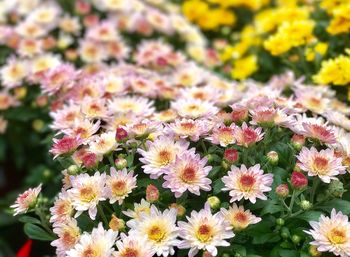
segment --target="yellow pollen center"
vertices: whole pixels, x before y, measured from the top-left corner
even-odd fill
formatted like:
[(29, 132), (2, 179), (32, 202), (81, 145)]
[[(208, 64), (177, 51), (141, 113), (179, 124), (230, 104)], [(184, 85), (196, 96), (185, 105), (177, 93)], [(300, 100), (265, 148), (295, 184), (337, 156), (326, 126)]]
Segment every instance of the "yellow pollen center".
[(127, 190), (126, 183), (125, 181), (119, 180), (118, 181), (114, 181), (112, 184), (112, 190), (114, 194), (114, 195), (121, 196), (125, 194)]
[(196, 232), (196, 236), (198, 240), (204, 243), (209, 241), (211, 240), (213, 236), (213, 232), (211, 227), (206, 224), (204, 224), (199, 226)]
[(126, 248), (122, 254), (119, 256), (124, 257), (137, 257), (139, 256), (139, 252), (135, 249), (131, 248)]
[(196, 177), (196, 170), (192, 167), (185, 167), (182, 173), (181, 178), (184, 182), (189, 183), (191, 183), (195, 181)]
[(166, 235), (166, 231), (164, 229), (157, 225), (153, 225), (148, 231), (148, 238), (156, 242), (160, 242), (164, 239)]
[(90, 187), (85, 187), (80, 190), (80, 199), (84, 202), (90, 202), (96, 198), (96, 193), (93, 188), (89, 186)]
[(90, 246), (83, 252), (82, 256), (87, 257), (99, 257), (102, 255), (99, 253), (94, 249)]
[(255, 178), (250, 175), (245, 175), (241, 176), (241, 177), (239, 181), (239, 185), (241, 190), (247, 192), (251, 191), (255, 183)]
[(327, 172), (328, 164), (328, 160), (326, 158), (317, 156), (318, 157), (315, 157), (313, 164), (314, 169), (317, 173), (322, 174), (328, 173)]
[(338, 228), (334, 228), (329, 232), (328, 236), (328, 240), (329, 239), (331, 243), (336, 244), (342, 244), (346, 242), (346, 234), (344, 230), (336, 229)]
[(161, 150), (158, 155), (159, 159), (159, 163), (163, 166), (164, 166), (168, 165), (171, 161), (172, 160), (172, 156), (171, 152), (170, 152), (166, 150)]

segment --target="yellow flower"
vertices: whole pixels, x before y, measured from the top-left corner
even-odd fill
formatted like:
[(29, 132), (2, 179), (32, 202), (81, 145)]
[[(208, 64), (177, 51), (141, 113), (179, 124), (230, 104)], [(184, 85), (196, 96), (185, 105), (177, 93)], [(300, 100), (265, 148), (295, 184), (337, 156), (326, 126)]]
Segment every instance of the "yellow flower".
[(232, 77), (235, 79), (241, 80), (245, 79), (258, 70), (258, 67), (257, 58), (255, 55), (251, 55), (237, 60), (234, 62), (233, 68), (231, 72)]
[(334, 59), (330, 59), (322, 62), (321, 67), (321, 69), (313, 78), (314, 81), (319, 84), (328, 84), (341, 85), (345, 85), (350, 83), (350, 72), (349, 74), (350, 66), (350, 58), (347, 56), (341, 55)]
[(326, 12), (330, 14), (337, 8), (341, 5), (349, 1), (345, 0), (322, 0), (320, 4), (320, 7), (324, 9)]
[(292, 46), (290, 43), (288, 35), (284, 34), (277, 34), (270, 36), (264, 43), (264, 48), (270, 52), (271, 54), (275, 56), (280, 55), (289, 51), (292, 47)]
[(209, 8), (208, 4), (203, 1), (197, 0), (188, 0), (183, 3), (182, 8), (183, 13), (190, 21), (194, 21), (202, 17), (207, 13)]
[(350, 9), (350, 4), (346, 4), (348, 5), (342, 5), (337, 8), (333, 11), (333, 16), (334, 16), (329, 25), (327, 28), (327, 32), (328, 32), (333, 35), (349, 32), (350, 30), (350, 15), (349, 17)]
[(327, 52), (328, 48), (328, 43), (320, 42), (317, 43), (317, 44), (312, 47), (310, 47), (306, 48), (305, 52), (305, 56), (307, 61), (314, 61), (316, 56), (316, 54), (318, 54), (322, 56)]

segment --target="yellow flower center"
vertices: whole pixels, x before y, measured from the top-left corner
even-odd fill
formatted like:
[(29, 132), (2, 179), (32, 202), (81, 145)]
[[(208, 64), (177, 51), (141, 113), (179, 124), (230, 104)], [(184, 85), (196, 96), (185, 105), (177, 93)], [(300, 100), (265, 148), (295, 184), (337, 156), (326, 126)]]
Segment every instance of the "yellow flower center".
[(87, 257), (101, 257), (101, 254), (94, 249), (93, 250), (92, 246), (90, 246), (86, 249), (85, 249), (82, 255), (82, 256)]
[(165, 150), (161, 150), (158, 154), (158, 161), (161, 166), (165, 166), (169, 164), (172, 160), (172, 155), (170, 151), (163, 149)]
[(213, 232), (212, 228), (208, 225), (206, 224), (204, 224), (199, 226), (196, 232), (196, 236), (198, 240), (204, 243), (205, 243), (211, 240), (213, 236)]
[(191, 183), (195, 181), (196, 177), (196, 170), (192, 167), (185, 167), (182, 172), (181, 177), (182, 180), (186, 183)]
[(242, 191), (246, 192), (250, 192), (252, 189), (255, 183), (256, 182), (254, 177), (250, 175), (244, 175), (240, 177), (239, 182), (239, 187)]
[(126, 248), (122, 254), (119, 256), (124, 257), (139, 257), (139, 253), (136, 249), (130, 248)]
[(113, 194), (117, 196), (121, 196), (125, 194), (127, 191), (127, 189), (126, 182), (122, 180), (120, 180), (112, 182), (111, 188), (112, 187)]
[(92, 186), (88, 186), (83, 188), (80, 191), (80, 197), (81, 201), (86, 202), (90, 202), (96, 198), (96, 193)]
[(346, 235), (345, 231), (337, 228), (333, 228), (329, 233), (328, 235), (328, 239), (329, 239), (331, 243), (336, 244), (341, 244), (345, 243), (346, 239)]
[(320, 174), (326, 174), (328, 170), (328, 159), (324, 158), (325, 157), (316, 156), (313, 163), (313, 167), (316, 172)]
[(165, 237), (166, 236), (166, 232), (164, 228), (163, 228), (158, 225), (154, 225), (150, 227), (147, 233), (148, 234), (148, 238), (153, 241), (157, 242), (161, 242)]

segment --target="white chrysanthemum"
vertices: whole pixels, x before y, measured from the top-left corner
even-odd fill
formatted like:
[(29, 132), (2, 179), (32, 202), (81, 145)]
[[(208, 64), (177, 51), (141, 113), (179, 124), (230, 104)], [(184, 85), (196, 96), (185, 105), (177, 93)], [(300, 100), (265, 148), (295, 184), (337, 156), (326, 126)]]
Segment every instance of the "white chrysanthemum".
[(187, 190), (193, 194), (200, 195), (200, 190), (208, 191), (212, 190), (210, 185), (212, 181), (207, 177), (209, 173), (212, 168), (211, 166), (206, 166), (207, 160), (206, 158), (201, 159), (199, 154), (196, 154), (192, 151), (187, 151), (178, 156), (177, 155), (175, 162), (169, 165), (164, 176), (164, 180), (163, 187), (168, 188), (175, 194), (175, 197), (179, 197)]
[(206, 134), (209, 130), (208, 122), (204, 120), (182, 119), (176, 119), (173, 123), (169, 124), (166, 130), (175, 135), (181, 138), (188, 138), (192, 141), (198, 141), (200, 136)]
[(77, 212), (75, 216), (76, 218), (84, 211), (88, 210), (90, 218), (93, 220), (95, 219), (97, 212), (97, 204), (101, 201), (106, 200), (105, 195), (105, 186), (106, 174), (101, 174), (97, 171), (92, 177), (87, 174), (82, 174), (75, 176), (70, 177), (72, 188), (67, 191), (72, 199), (72, 204)]
[(123, 96), (125, 97), (115, 98), (109, 102), (109, 110), (114, 113), (127, 113), (131, 112), (136, 115), (139, 116), (147, 117), (153, 114), (155, 110), (153, 106), (153, 102), (148, 99), (142, 97), (132, 96)]
[(76, 244), (74, 248), (67, 252), (67, 257), (110, 257), (114, 251), (113, 247), (116, 241), (117, 233), (112, 230), (105, 231), (103, 227), (101, 222), (96, 229), (95, 227), (90, 234), (86, 232), (83, 233), (80, 238), (79, 243)]
[(30, 208), (34, 207), (37, 201), (38, 195), (40, 194), (41, 190), (41, 183), (38, 187), (34, 188), (30, 188), (18, 196), (14, 204), (10, 206), (10, 207), (14, 209), (14, 216), (19, 214), (26, 213)]
[(344, 174), (346, 167), (342, 165), (342, 158), (336, 157), (333, 149), (329, 149), (318, 151), (313, 146), (310, 150), (304, 146), (297, 157), (299, 161), (299, 166), (302, 170), (307, 171), (309, 176), (317, 176), (324, 182), (329, 184), (332, 179), (337, 179), (336, 176), (340, 174)]
[(22, 60), (20, 61), (14, 58), (9, 58), (7, 62), (0, 70), (0, 75), (2, 83), (4, 86), (9, 88), (21, 85), (21, 84), (23, 80), (28, 74), (28, 69), (27, 62)]
[(153, 249), (152, 250), (152, 245), (148, 243), (147, 238), (146, 236), (142, 237), (140, 236), (136, 236), (132, 235), (126, 236), (126, 234), (122, 233), (121, 236), (120, 240), (117, 241), (116, 244), (118, 250), (112, 254), (115, 257), (152, 257), (155, 253)]
[(151, 204), (144, 199), (143, 200), (142, 198), (140, 203), (134, 203), (134, 210), (131, 210), (123, 211), (123, 214), (127, 216), (128, 217), (132, 218), (132, 220), (130, 220), (126, 223), (130, 228), (130, 224), (135, 222), (135, 220), (139, 220), (140, 218), (141, 213), (145, 213), (149, 214), (150, 212)]
[(106, 132), (97, 136), (94, 140), (89, 143), (89, 148), (90, 152), (94, 153), (97, 155), (104, 155), (116, 150), (118, 145), (115, 138), (115, 133), (111, 131), (110, 132)]
[(69, 195), (66, 191), (63, 191), (59, 193), (57, 198), (54, 203), (53, 207), (50, 208), (51, 217), (50, 218), (50, 222), (53, 223), (57, 222), (59, 223), (71, 218), (72, 215), (74, 210), (72, 203), (72, 201)]
[(316, 246), (318, 251), (323, 252), (331, 252), (337, 256), (346, 257), (350, 256), (350, 224), (347, 216), (342, 214), (342, 212), (337, 213), (334, 208), (331, 213), (331, 217), (321, 216), (318, 222), (314, 221), (310, 222), (312, 229), (305, 232), (313, 237), (314, 241), (309, 244)]
[(174, 247), (178, 245), (179, 241), (176, 239), (178, 235), (178, 229), (176, 226), (176, 209), (167, 209), (163, 212), (160, 212), (155, 206), (151, 206), (150, 213), (146, 213), (144, 212), (140, 214), (140, 218), (134, 222), (129, 224), (131, 229), (129, 233), (134, 234), (138, 236), (146, 236), (148, 241), (152, 246), (158, 256), (164, 256), (173, 255), (175, 252)]
[(147, 151), (139, 148), (138, 151), (142, 156), (144, 158), (140, 158), (140, 161), (145, 164), (142, 167), (145, 173), (150, 175), (151, 178), (155, 179), (164, 173), (169, 164), (173, 163), (177, 155), (183, 152), (188, 149), (189, 144), (190, 143), (182, 140), (178, 141), (174, 141), (174, 138), (162, 136), (157, 139), (153, 142), (147, 141)]
[(245, 210), (243, 206), (238, 206), (234, 203), (231, 208), (231, 205), (228, 210), (223, 208), (220, 210), (224, 217), (231, 225), (235, 231), (239, 231), (244, 229), (246, 228), (251, 224), (255, 224), (261, 221), (261, 218), (257, 217), (250, 212), (250, 210)]
[(136, 184), (136, 179), (137, 175), (134, 176), (134, 175), (133, 171), (128, 172), (126, 168), (120, 171), (117, 171), (113, 166), (110, 170), (110, 174), (111, 175), (107, 176), (106, 183), (106, 196), (110, 199), (110, 203), (112, 204), (118, 201), (118, 204), (122, 204), (124, 199), (131, 193), (133, 189), (137, 187)]
[(273, 181), (273, 174), (264, 174), (264, 171), (260, 169), (260, 163), (254, 166), (247, 169), (244, 164), (239, 168), (233, 165), (228, 173), (228, 175), (223, 177), (222, 180), (226, 186), (221, 190), (225, 191), (229, 191), (231, 198), (230, 202), (238, 201), (242, 199), (248, 200), (253, 203), (255, 203), (257, 198), (260, 199), (265, 200), (268, 198), (264, 195), (264, 191), (265, 192), (271, 191), (271, 185)]
[(187, 118), (191, 118), (210, 117), (215, 115), (220, 110), (216, 107), (215, 107), (213, 103), (206, 101), (202, 101), (198, 99), (186, 99), (180, 98), (180, 99), (176, 101), (171, 103), (171, 107), (182, 117)]
[(227, 127), (223, 125), (213, 129), (212, 134), (206, 139), (210, 140), (213, 144), (217, 144), (223, 147), (225, 147), (231, 144), (234, 144), (236, 140), (234, 131), (236, 126), (234, 124), (229, 127)]
[(81, 233), (76, 220), (74, 219), (69, 219), (64, 222), (58, 224), (53, 228), (53, 232), (58, 236), (58, 239), (54, 240), (51, 244), (52, 246), (56, 247), (56, 253), (58, 257), (65, 257), (67, 252), (68, 251), (74, 247), (78, 242), (80, 238)]
[(92, 136), (99, 130), (101, 121), (100, 123), (99, 119), (98, 121), (94, 123), (88, 119), (75, 119), (74, 123), (69, 127), (71, 128), (63, 129), (62, 128), (62, 132), (67, 135), (71, 137), (79, 137), (82, 141), (84, 144), (88, 142), (93, 138)]
[(226, 240), (235, 236), (228, 222), (223, 218), (221, 213), (212, 214), (209, 205), (206, 205), (206, 207), (198, 212), (194, 211), (191, 212), (191, 216), (187, 218), (188, 222), (179, 221), (178, 224), (180, 230), (179, 235), (183, 239), (180, 243), (178, 247), (181, 249), (185, 249), (190, 248), (188, 255), (189, 257), (193, 257), (197, 254), (199, 250), (206, 250), (213, 256), (217, 256), (217, 247), (223, 246), (227, 247), (231, 244)]

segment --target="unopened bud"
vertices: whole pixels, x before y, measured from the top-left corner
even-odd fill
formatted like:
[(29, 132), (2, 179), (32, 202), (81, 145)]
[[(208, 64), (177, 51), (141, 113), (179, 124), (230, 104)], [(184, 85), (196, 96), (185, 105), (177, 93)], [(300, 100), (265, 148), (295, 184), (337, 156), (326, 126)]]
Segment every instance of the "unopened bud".
[(267, 157), (270, 164), (275, 165), (277, 164), (279, 160), (279, 156), (277, 152), (273, 151), (271, 151), (267, 153)]
[(294, 244), (299, 244), (301, 240), (301, 237), (297, 235), (292, 235), (291, 239)]
[(329, 194), (330, 195), (334, 197), (338, 197), (338, 198), (342, 197), (343, 193), (344, 193), (348, 190), (345, 190), (342, 182), (338, 180), (332, 180), (328, 187), (327, 191)]
[(309, 254), (313, 257), (318, 257), (322, 255), (322, 253), (318, 251), (316, 246), (312, 245), (309, 247)]
[(116, 131), (116, 135), (115, 137), (117, 142), (120, 142), (125, 141), (128, 135), (127, 131), (125, 129), (121, 128), (117, 128)]
[(305, 137), (302, 135), (294, 134), (292, 138), (291, 139), (291, 143), (295, 150), (299, 151), (304, 145), (305, 143)]
[(219, 198), (215, 196), (212, 196), (207, 199), (207, 200), (209, 204), (212, 209), (218, 209), (220, 206), (221, 202)]
[(226, 161), (231, 164), (235, 163), (238, 159), (239, 158), (239, 154), (237, 150), (233, 148), (229, 148), (231, 149), (226, 149), (224, 153), (224, 157), (225, 161)]
[(113, 214), (109, 223), (109, 228), (113, 230), (114, 231), (123, 231), (125, 228), (125, 221), (122, 219), (117, 218), (114, 214)]
[(127, 167), (127, 160), (124, 158), (118, 158), (116, 159), (115, 160), (115, 164), (117, 169), (120, 170), (121, 170)]
[(302, 200), (300, 203), (300, 207), (304, 210), (308, 210), (312, 208), (312, 204), (308, 201), (306, 200)]
[(284, 198), (288, 196), (289, 194), (289, 188), (287, 184), (280, 184), (280, 185), (276, 187), (275, 191), (278, 196), (282, 198)]
[(182, 205), (175, 203), (173, 203), (168, 207), (176, 209), (177, 212), (177, 216), (180, 217), (184, 216), (186, 212), (185, 206), (184, 208)]
[(76, 175), (79, 171), (79, 167), (76, 165), (70, 165), (67, 170), (68, 174), (71, 175)]
[(85, 167), (88, 168), (92, 168), (97, 166), (98, 162), (97, 155), (93, 153), (87, 153), (82, 156), (82, 161)]
[(146, 191), (146, 200), (151, 203), (158, 201), (159, 197), (159, 191), (156, 186), (155, 186), (151, 184), (147, 186)]
[(45, 124), (43, 120), (39, 119), (35, 119), (32, 123), (32, 125), (33, 129), (37, 132), (41, 132), (44, 128)]
[(303, 173), (296, 171), (294, 171), (291, 176), (291, 184), (293, 188), (299, 190), (303, 189), (308, 185), (308, 181), (306, 177)]

